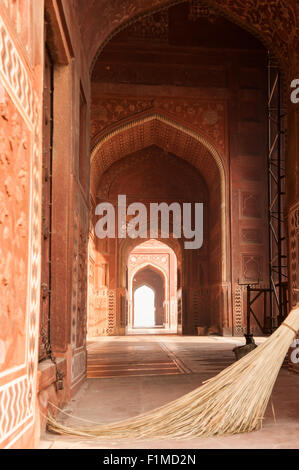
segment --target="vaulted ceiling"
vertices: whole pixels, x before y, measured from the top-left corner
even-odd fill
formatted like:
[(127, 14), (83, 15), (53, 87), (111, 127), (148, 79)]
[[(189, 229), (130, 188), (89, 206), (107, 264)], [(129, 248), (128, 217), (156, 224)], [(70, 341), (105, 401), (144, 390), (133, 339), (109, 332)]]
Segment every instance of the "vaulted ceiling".
[[(287, 72), (292, 73), (299, 64), (299, 1), (293, 0), (205, 0), (205, 4), (219, 11), (232, 21), (250, 31), (264, 43), (277, 56)], [(117, 33), (125, 26), (144, 15), (148, 14), (173, 4), (184, 3), (179, 0), (113, 0), (83, 0), (73, 0), (73, 7), (77, 14), (80, 29), (88, 63), (92, 64), (97, 54), (109, 38)], [(189, 0), (195, 12), (197, 7), (203, 3), (198, 0)]]

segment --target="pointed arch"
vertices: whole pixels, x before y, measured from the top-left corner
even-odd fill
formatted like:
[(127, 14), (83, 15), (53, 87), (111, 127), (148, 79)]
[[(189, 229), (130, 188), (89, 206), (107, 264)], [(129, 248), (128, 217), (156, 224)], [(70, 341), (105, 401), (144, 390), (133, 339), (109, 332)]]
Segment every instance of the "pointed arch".
[(227, 265), (227, 236), (228, 230), (227, 221), (228, 217), (227, 190), (227, 172), (220, 153), (216, 147), (203, 133), (194, 130), (168, 116), (156, 111), (151, 111), (113, 128), (100, 135), (91, 152), (91, 192), (96, 195), (99, 180), (105, 171), (114, 163), (127, 155), (155, 144), (164, 150), (172, 153), (185, 160), (197, 168), (205, 180), (211, 193), (215, 195), (215, 204), (219, 205), (221, 224), (221, 273), (222, 282), (226, 282), (228, 278)]

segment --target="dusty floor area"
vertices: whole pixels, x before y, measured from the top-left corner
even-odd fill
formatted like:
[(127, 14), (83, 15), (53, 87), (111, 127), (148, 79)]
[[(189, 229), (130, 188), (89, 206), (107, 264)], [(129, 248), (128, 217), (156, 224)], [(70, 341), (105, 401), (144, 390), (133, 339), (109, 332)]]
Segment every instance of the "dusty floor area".
[[(88, 378), (83, 386), (64, 410), (69, 416), (60, 414), (59, 420), (67, 425), (88, 425), (92, 422), (96, 424), (116, 421), (142, 413), (164, 404), (194, 389), (207, 379), (215, 375), (235, 360), (233, 348), (244, 343), (243, 338), (164, 336), (124, 336), (92, 339), (88, 344)], [(201, 438), (182, 440), (143, 440), (103, 441), (45, 433), (42, 437), (40, 449), (76, 449), (85, 448), (111, 449), (116, 448), (121, 449), (182, 449), (186, 448), (209, 449), (274, 449), (299, 448), (299, 375), (290, 372), (285, 364), (281, 370), (272, 395), (273, 409), (271, 402), (268, 407), (262, 429), (256, 432), (223, 437)], [(257, 343), (262, 342), (264, 338), (256, 338)], [(73, 417), (91, 421), (79, 421)]]

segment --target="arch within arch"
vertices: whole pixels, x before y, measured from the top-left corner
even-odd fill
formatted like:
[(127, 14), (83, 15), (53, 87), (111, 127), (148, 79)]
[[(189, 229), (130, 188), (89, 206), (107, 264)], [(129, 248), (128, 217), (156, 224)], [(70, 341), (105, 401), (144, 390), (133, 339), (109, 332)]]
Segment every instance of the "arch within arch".
[(220, 210), (221, 224), (221, 272), (222, 282), (226, 282), (228, 278), (227, 265), (227, 219), (228, 215), (227, 192), (227, 183), (226, 172), (222, 157), (217, 149), (204, 135), (189, 128), (158, 112), (146, 114), (112, 129), (101, 136), (95, 145), (91, 153), (91, 191), (95, 200), (99, 181), (102, 175), (113, 163), (127, 155), (152, 145), (156, 145), (165, 150), (174, 154), (190, 163), (197, 168), (205, 180), (214, 199), (214, 210)]
[(168, 285), (167, 275), (164, 269), (160, 266), (152, 261), (146, 261), (146, 262), (140, 265), (133, 269), (130, 276), (132, 281), (137, 273), (142, 270), (149, 268), (157, 272), (163, 277), (165, 284), (165, 285), (167, 289)]
[[(164, 326), (161, 332), (168, 333), (177, 333), (178, 324), (177, 313), (177, 306), (175, 301), (177, 292), (177, 259), (173, 250), (165, 243), (154, 240), (156, 246), (148, 248), (149, 253), (138, 251), (138, 247), (147, 248), (146, 244), (151, 240), (147, 240), (132, 249), (128, 256), (127, 264), (128, 268), (128, 322), (126, 330), (128, 334), (133, 333), (134, 315), (134, 289), (133, 280), (138, 273), (148, 268), (158, 274), (163, 281), (164, 295)], [(167, 249), (168, 254), (158, 253), (164, 245)], [(166, 265), (163, 267), (163, 257), (166, 257)], [(132, 260), (135, 256), (137, 260)], [(167, 263), (167, 256), (169, 258)]]

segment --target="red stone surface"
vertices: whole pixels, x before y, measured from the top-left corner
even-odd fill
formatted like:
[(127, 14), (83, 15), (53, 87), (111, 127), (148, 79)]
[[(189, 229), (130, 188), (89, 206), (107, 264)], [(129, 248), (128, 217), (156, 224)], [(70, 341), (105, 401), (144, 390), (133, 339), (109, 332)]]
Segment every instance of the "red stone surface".
[[(1, 263), (0, 267), (1, 305), (1, 318), (0, 322), (1, 334), (0, 399), (1, 408), (0, 421), (0, 447), (31, 447), (35, 445), (37, 357), (39, 315), (41, 219), (40, 205), (41, 167), (40, 163), (41, 153), (42, 54), (42, 46), (33, 42), (33, 37), (39, 37), (43, 29), (42, 10), (37, 8), (34, 13), (28, 4), (17, 4), (4, 1), (0, 7), (0, 27), (1, 33), (0, 50), (1, 97), (0, 110), (0, 196), (1, 204), (0, 237)], [(16, 30), (14, 24), (18, 25)]]
[(30, 133), (24, 121), (5, 91), (0, 108), (1, 123), (0, 132), (1, 152), (0, 187), (1, 210), (0, 235), (2, 242), (0, 248), (2, 278), (1, 283), (3, 289), (0, 302), (1, 315), (0, 322), (0, 338), (1, 350), (0, 373), (15, 366), (22, 366), (26, 351), (26, 339), (24, 335), (26, 323), (26, 305), (27, 285), (22, 281), (27, 278), (28, 254), (29, 201), (30, 189), (29, 182), (31, 138)]

